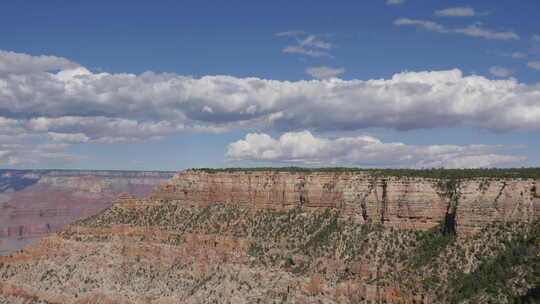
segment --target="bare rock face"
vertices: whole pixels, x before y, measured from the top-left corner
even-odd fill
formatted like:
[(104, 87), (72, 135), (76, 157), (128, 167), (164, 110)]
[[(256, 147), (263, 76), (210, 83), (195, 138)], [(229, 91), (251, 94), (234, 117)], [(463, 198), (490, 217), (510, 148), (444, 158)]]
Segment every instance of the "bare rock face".
[(299, 174), (275, 172), (239, 173), (219, 173), (211, 174), (189, 171), (175, 176), (158, 189), (151, 193), (149, 200), (165, 201), (176, 200), (187, 206), (205, 206), (219, 204), (241, 204), (257, 209), (285, 209), (300, 205), (307, 208), (345, 208), (346, 214), (364, 222), (369, 221), (380, 222), (393, 227), (426, 229), (438, 224), (447, 211), (448, 200), (440, 195), (433, 181), (421, 179), (379, 178), (357, 173), (325, 173)]
[(540, 181), (511, 179), (497, 180), (478, 179), (462, 182), (459, 188), (459, 197), (457, 201), (457, 210), (456, 219), (457, 227), (459, 232), (470, 233), (474, 232), (490, 223), (497, 222), (519, 221), (528, 222), (540, 218), (540, 197), (536, 194), (539, 182)]
[(169, 172), (89, 171), (76, 171), (70, 170), (58, 171), (1, 170), (0, 175), (0, 255), (9, 253), (39, 239), (47, 233), (62, 231), (73, 221), (91, 216), (111, 206), (118, 194), (122, 192), (128, 192), (133, 195), (144, 196), (174, 174)]
[[(373, 221), (381, 223), (388, 227), (426, 230), (451, 219), (458, 233), (471, 234), (491, 222), (523, 221), (527, 222), (540, 217), (540, 181), (516, 179), (495, 180), (485, 179), (471, 179), (459, 181), (454, 185), (447, 185), (439, 180), (420, 178), (394, 177), (377, 177), (362, 173), (297, 173), (265, 171), (257, 172), (209, 173), (194, 171), (187, 171), (176, 175), (159, 188), (151, 192), (148, 201), (177, 201), (186, 206), (209, 206), (219, 204), (240, 204), (256, 209), (273, 209), (280, 210), (300, 206), (308, 208), (344, 208), (346, 216), (350, 216), (361, 222)], [(455, 189), (446, 189), (451, 186)]]

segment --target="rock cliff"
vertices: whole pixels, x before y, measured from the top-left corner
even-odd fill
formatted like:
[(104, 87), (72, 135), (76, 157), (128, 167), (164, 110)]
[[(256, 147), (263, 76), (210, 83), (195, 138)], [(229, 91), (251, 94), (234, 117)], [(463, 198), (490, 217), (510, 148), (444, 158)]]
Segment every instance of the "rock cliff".
[(225, 173), (227, 172), (209, 173), (198, 171), (187, 171), (176, 175), (150, 194), (148, 201), (177, 201), (184, 206), (209, 206), (219, 204), (240, 204), (256, 209), (270, 209), (281, 210), (301, 206), (308, 209), (325, 208), (343, 208), (343, 216), (350, 216), (362, 223), (369, 221), (400, 229), (419, 229), (426, 230), (451, 219), (454, 227), (459, 234), (470, 234), (493, 222), (521, 221), (528, 222), (540, 218), (540, 180), (528, 179), (495, 179), (481, 178), (452, 181), (438, 179), (403, 177), (381, 176), (361, 172), (311, 173), (295, 173), (270, 171)]

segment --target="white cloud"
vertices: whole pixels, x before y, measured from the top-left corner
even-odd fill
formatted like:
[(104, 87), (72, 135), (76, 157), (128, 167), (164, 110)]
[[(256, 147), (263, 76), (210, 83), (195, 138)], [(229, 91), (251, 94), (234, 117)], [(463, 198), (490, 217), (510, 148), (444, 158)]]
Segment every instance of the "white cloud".
[(534, 34), (531, 36), (531, 40), (534, 42), (540, 42), (540, 35), (536, 34)]
[[(388, 79), (354, 80), (329, 79), (296, 82), (226, 76), (207, 76), (195, 78), (173, 74), (158, 74), (147, 72), (142, 74), (70, 73), (70, 69), (60, 73), (32, 72), (14, 78), (0, 75), (0, 110), (4, 117), (0, 122), (0, 128), (12, 128), (16, 126), (36, 132), (83, 133), (92, 141), (107, 136), (147, 138), (153, 136), (176, 134), (184, 132), (217, 132), (240, 128), (267, 127), (279, 130), (309, 129), (332, 130), (348, 130), (376, 127), (403, 129), (434, 128), (469, 124), (496, 131), (517, 129), (540, 130), (540, 107), (536, 102), (540, 86), (519, 83), (515, 80), (491, 80), (477, 75), (465, 76), (457, 70), (422, 72), (401, 72)], [(520, 117), (522, 111), (529, 114)], [(19, 90), (24, 85), (25, 91)], [(494, 117), (487, 120), (483, 117)]]
[(386, 5), (395, 5), (402, 4), (406, 1), (404, 0), (388, 0), (384, 3), (386, 3)]
[(71, 144), (84, 143), (89, 141), (89, 137), (82, 133), (62, 133), (48, 132), (47, 136), (50, 141), (60, 143), (67, 143)]
[(463, 28), (449, 29), (442, 25), (438, 23), (426, 20), (422, 20), (405, 18), (401, 18), (394, 21), (394, 24), (399, 26), (404, 25), (418, 25), (428, 30), (441, 33), (457, 33), (473, 37), (479, 37), (492, 40), (518, 40), (520, 39), (519, 35), (513, 32), (497, 32), (487, 29), (481, 27), (477, 24), (473, 24)]
[(246, 161), (278, 163), (287, 163), (307, 165), (348, 165), (386, 167), (412, 167), (417, 168), (428, 167), (466, 168), (487, 167), (504, 164), (525, 162), (527, 158), (508, 155), (494, 154), (506, 148), (502, 146), (470, 145), (466, 146), (446, 145), (418, 146), (395, 142), (386, 143), (372, 136), (343, 137), (334, 139), (329, 139), (315, 136), (309, 131), (285, 133), (277, 139), (263, 133), (251, 133), (246, 135), (245, 139), (230, 143), (225, 157), (233, 161)]
[(52, 166), (62, 166), (74, 161), (83, 159), (83, 156), (61, 152), (70, 146), (64, 143), (55, 143), (35, 144), (30, 140), (39, 140), (40, 136), (37, 134), (22, 133), (15, 135), (0, 135), (0, 164), (5, 167), (27, 167), (33, 165), (42, 165), (46, 164)]
[(215, 133), (233, 130), (264, 130), (285, 131), (306, 130), (325, 131), (358, 130), (374, 127), (408, 130), (465, 126), (497, 132), (506, 132), (514, 130), (540, 130), (540, 85), (519, 83), (516, 79), (494, 80), (475, 75), (466, 76), (459, 70), (412, 72), (399, 73), (388, 79), (344, 80), (337, 78), (293, 82), (254, 78), (240, 78), (224, 75), (196, 78), (169, 73), (159, 74), (148, 72), (139, 75), (122, 73), (116, 74), (90, 72), (83, 67), (66, 68), (58, 72), (47, 72), (40, 68), (31, 68), (26, 61), (21, 68), (12, 65), (12, 73), (0, 73), (0, 149), (3, 156), (0, 161), (5, 164), (8, 154), (22, 162), (24, 154), (37, 160), (42, 144), (52, 143), (75, 144), (108, 144), (142, 142), (185, 133)]
[(475, 16), (475, 13), (476, 14), (474, 9), (469, 7), (452, 7), (454, 8), (449, 8), (441, 10), (437, 10), (434, 14), (438, 16), (455, 17), (468, 17)]
[(540, 61), (532, 61), (527, 63), (528, 67), (538, 70), (540, 70)]
[(395, 26), (396, 25), (419, 25), (423, 27), (428, 30), (434, 31), (442, 33), (447, 33), (448, 31), (445, 27), (437, 23), (430, 21), (405, 18), (401, 18), (394, 21)]
[(489, 72), (493, 75), (497, 77), (507, 77), (513, 74), (513, 71), (509, 69), (497, 66), (493, 66), (489, 68)]
[(301, 46), (288, 46), (281, 50), (285, 53), (294, 53), (298, 54), (312, 56), (312, 57), (331, 56), (328, 52), (316, 50), (308, 49)]
[(334, 47), (332, 43), (326, 42), (317, 38), (315, 35), (309, 34), (305, 39), (299, 40), (299, 44), (302, 46), (308, 46), (327, 50), (330, 49)]
[(495, 32), (487, 29), (481, 28), (478, 24), (474, 24), (464, 28), (459, 28), (455, 30), (455, 32), (474, 37), (480, 37), (493, 40), (518, 40), (520, 39), (519, 35), (513, 32)]
[(281, 50), (285, 53), (293, 53), (315, 57), (327, 56), (332, 57), (327, 51), (335, 47), (335, 45), (327, 41), (322, 40), (316, 35), (311, 34), (304, 31), (296, 30), (291, 30), (293, 31), (282, 32), (274, 34), (277, 36), (294, 38), (296, 43), (295, 45), (289, 45)]
[(332, 68), (324, 66), (320, 66), (322, 67), (311, 67), (306, 69), (305, 72), (310, 75), (314, 78), (319, 79), (323, 79), (332, 78), (337, 76), (345, 72), (345, 69), (341, 68)]
[(46, 71), (70, 68), (76, 68), (78, 65), (66, 59), (53, 56), (35, 56), (7, 51), (0, 51), (0, 73), (22, 73), (42, 71)]
[[(69, 70), (60, 73), (32, 72), (13, 78), (0, 76), (0, 110), (3, 114), (6, 127), (13, 128), (17, 125), (34, 132), (84, 133), (91, 142), (105, 136), (146, 138), (185, 132), (217, 132), (239, 128), (266, 127), (278, 130), (312, 129), (327, 130), (351, 130), (372, 127), (382, 127), (400, 129), (436, 128), (448, 126), (469, 125), (499, 131), (517, 129), (540, 130), (540, 106), (536, 102), (540, 87), (520, 83), (515, 80), (491, 80), (477, 75), (465, 76), (458, 69), (446, 71), (418, 72), (401, 72), (388, 79), (354, 80), (329, 79), (296, 82), (226, 76), (209, 76), (195, 78), (173, 74), (157, 74), (149, 72), (138, 75), (131, 74), (83, 73), (70, 74)], [(18, 90), (22, 86), (26, 87), (24, 91)]]

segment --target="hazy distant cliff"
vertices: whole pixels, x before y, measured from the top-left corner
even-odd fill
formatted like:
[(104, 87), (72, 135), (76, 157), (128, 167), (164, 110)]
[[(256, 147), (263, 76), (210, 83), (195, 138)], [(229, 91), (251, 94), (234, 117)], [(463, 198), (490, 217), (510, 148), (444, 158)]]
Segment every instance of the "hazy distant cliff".
[(158, 186), (174, 174), (170, 172), (103, 171), (67, 170), (0, 170), (0, 255), (18, 249), (26, 244), (39, 238), (47, 233), (60, 231), (76, 219), (88, 217), (110, 206), (120, 192), (126, 192), (139, 196), (145, 196), (154, 188)]

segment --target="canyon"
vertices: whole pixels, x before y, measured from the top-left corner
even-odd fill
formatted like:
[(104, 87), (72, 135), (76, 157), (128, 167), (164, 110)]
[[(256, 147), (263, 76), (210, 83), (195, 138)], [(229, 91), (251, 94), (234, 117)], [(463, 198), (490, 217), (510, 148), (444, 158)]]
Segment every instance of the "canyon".
[(418, 303), (507, 303), (535, 299), (540, 285), (540, 179), (530, 177), (500, 178), (489, 177), (457, 178), (435, 178), (388, 174), (383, 171), (287, 172), (276, 170), (188, 170), (174, 175), (143, 197), (127, 191), (119, 195), (113, 205), (96, 214), (74, 222), (61, 232), (51, 234), (18, 252), (0, 258), (0, 303), (150, 303)]
[(8, 254), (38, 240), (48, 233), (62, 231), (73, 221), (93, 215), (111, 206), (118, 194), (125, 192), (139, 196), (144, 196), (172, 176), (172, 172), (102, 171), (80, 170), (0, 170), (0, 255)]

